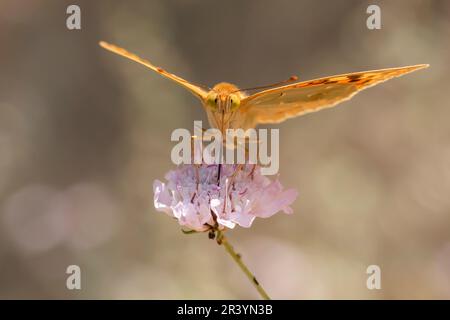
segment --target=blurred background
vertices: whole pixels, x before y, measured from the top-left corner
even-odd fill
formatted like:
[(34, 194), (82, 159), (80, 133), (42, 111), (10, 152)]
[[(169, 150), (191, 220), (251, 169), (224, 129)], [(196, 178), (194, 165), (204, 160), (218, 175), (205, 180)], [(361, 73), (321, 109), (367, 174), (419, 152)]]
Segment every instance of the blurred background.
[[(204, 235), (184, 235), (176, 222), (153, 208), (152, 182), (174, 167), (170, 160), (171, 131), (181, 127), (192, 130), (193, 120), (207, 120), (197, 100), (180, 87), (145, 68), (99, 48), (99, 39), (116, 43), (189, 80), (209, 85), (226, 80), (244, 88), (276, 82), (297, 74), (302, 80), (348, 72), (429, 63), (431, 67), (370, 89), (338, 107), (280, 123), (280, 178), (285, 187), (298, 189), (300, 194), (293, 206), (294, 214), (256, 220), (251, 229), (236, 228), (227, 235), (271, 296), (280, 299), (449, 299), (450, 293), (450, 108), (449, 103), (450, 1), (312, 1), (203, 1), (197, 0), (135, 1), (33, 1), (1, 0), (0, 13), (0, 298), (127, 299), (210, 299), (259, 298), (254, 289), (223, 249)], [(82, 290), (66, 290), (66, 266), (80, 265)], [(371, 3), (381, 6), (382, 30), (368, 30), (366, 9)], [(81, 9), (81, 30), (66, 29), (66, 7), (77, 3)], [(368, 290), (366, 268), (373, 264), (381, 266), (381, 290)]]

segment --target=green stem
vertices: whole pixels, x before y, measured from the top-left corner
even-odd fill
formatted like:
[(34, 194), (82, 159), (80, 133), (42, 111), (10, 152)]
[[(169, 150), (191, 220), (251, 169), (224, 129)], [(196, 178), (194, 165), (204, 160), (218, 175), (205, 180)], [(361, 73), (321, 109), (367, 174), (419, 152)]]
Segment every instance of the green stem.
[(217, 231), (217, 241), (219, 245), (222, 244), (226, 250), (244, 273), (250, 281), (255, 287), (258, 292), (264, 300), (270, 300), (270, 298), (266, 292), (258, 281), (254, 275), (243, 262), (241, 258), (240, 254), (235, 252), (232, 246), (224, 235), (222, 231)]

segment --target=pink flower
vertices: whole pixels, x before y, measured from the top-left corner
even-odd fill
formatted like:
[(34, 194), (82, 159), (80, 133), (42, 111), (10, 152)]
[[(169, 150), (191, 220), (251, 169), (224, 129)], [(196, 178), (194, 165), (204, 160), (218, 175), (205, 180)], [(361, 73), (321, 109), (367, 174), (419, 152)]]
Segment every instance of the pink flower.
[(170, 216), (176, 218), (181, 226), (197, 231), (206, 231), (214, 227), (225, 228), (234, 228), (236, 224), (249, 228), (256, 217), (268, 218), (281, 210), (288, 214), (292, 213), (290, 206), (299, 194), (293, 189), (284, 190), (280, 182), (261, 175), (259, 166), (247, 164), (239, 170), (237, 165), (222, 164), (220, 170), (220, 181), (218, 181), (219, 165), (204, 165), (182, 165), (166, 174), (167, 184), (155, 179), (153, 186), (154, 192), (154, 205), (157, 210), (164, 212)]

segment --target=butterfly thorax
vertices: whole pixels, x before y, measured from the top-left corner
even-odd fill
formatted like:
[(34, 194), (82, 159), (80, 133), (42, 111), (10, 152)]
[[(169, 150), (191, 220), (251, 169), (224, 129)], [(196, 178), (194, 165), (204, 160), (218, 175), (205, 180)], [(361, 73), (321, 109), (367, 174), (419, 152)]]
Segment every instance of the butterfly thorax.
[(227, 129), (232, 129), (241, 128), (243, 119), (239, 116), (240, 110), (240, 103), (243, 98), (245, 98), (245, 94), (239, 90), (239, 88), (230, 83), (222, 82), (215, 85), (208, 93), (207, 98), (204, 103), (204, 105), (211, 127), (219, 129), (224, 134)]

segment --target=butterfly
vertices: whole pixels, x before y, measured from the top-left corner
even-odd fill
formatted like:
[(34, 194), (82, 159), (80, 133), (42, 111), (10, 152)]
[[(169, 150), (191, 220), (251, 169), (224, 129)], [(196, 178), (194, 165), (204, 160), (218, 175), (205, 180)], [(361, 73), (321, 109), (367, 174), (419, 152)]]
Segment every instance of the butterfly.
[(259, 124), (279, 123), (291, 118), (332, 107), (351, 98), (360, 91), (388, 80), (430, 66), (426, 64), (351, 73), (298, 82), (296, 77), (292, 77), (288, 80), (271, 86), (253, 88), (246, 91), (271, 87), (250, 95), (243, 90), (230, 83), (222, 82), (217, 84), (212, 88), (195, 84), (168, 72), (162, 68), (154, 66), (151, 62), (112, 44), (102, 41), (98, 44), (107, 50), (137, 62), (174, 81), (188, 90), (201, 101), (211, 127), (219, 129), (223, 134), (228, 129), (245, 129), (254, 128)]

